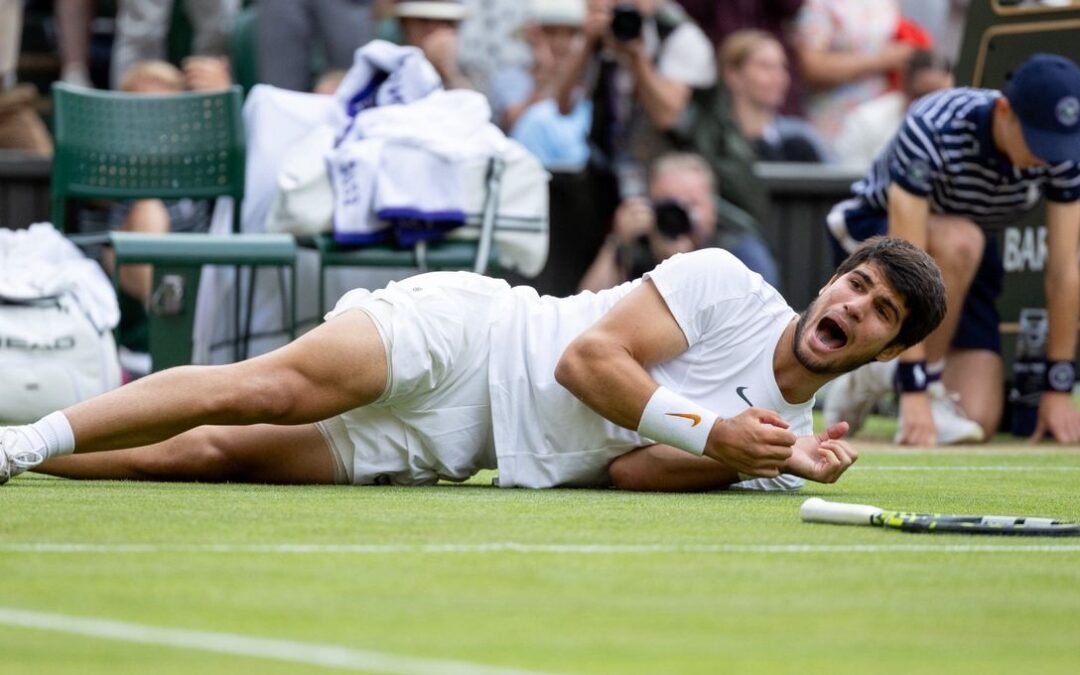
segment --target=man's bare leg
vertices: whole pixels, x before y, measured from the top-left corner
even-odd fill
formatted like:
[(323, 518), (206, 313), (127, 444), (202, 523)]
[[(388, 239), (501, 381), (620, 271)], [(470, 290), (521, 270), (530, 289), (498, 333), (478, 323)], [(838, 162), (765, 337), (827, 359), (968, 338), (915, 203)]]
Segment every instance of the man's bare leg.
[(311, 424), (372, 402), (382, 394), (387, 384), (387, 360), (382, 340), (370, 317), (362, 311), (350, 311), (316, 328), (289, 345), (250, 360), (223, 366), (184, 366), (157, 373), (65, 410), (75, 437), (77, 453), (128, 448), (152, 445), (202, 425)]
[(938, 263), (946, 289), (947, 313), (939, 327), (925, 340), (926, 360), (932, 363), (945, 357), (959, 321), (963, 304), (979, 266), (985, 245), (985, 236), (980, 228), (971, 221), (962, 217), (933, 214), (929, 217), (928, 240), (928, 251)]
[(73, 455), (51, 459), (36, 468), (37, 472), (71, 479), (274, 483), (281, 484), (334, 484), (337, 474), (329, 446), (316, 427), (309, 424), (296, 426), (256, 425), (245, 427), (210, 426), (200, 427), (147, 447)]
[[(117, 272), (115, 264), (115, 256), (111, 248), (107, 247), (102, 251), (102, 263), (111, 274), (118, 275), (121, 289), (141, 302), (144, 306), (148, 305), (153, 286), (153, 266), (148, 264), (124, 265)], [(127, 216), (120, 227), (122, 231), (152, 234), (166, 234), (170, 231), (171, 221), (167, 208), (161, 200), (151, 199), (138, 201), (132, 204)]]
[[(163, 371), (45, 418), (41, 423), (58, 416), (72, 439), (75, 453), (83, 453), (152, 446), (197, 427), (208, 425), (243, 426), (261, 424), (288, 426), (311, 424), (375, 401), (384, 391), (388, 381), (386, 352), (380, 334), (369, 316), (360, 310), (347, 312), (320, 326), (289, 345), (248, 361), (225, 366), (183, 367)], [(44, 458), (70, 453), (72, 446), (57, 451), (33, 449), (30, 436), (16, 428), (4, 430), (5, 457), (20, 459), (4, 462), (5, 472), (18, 461), (18, 470), (32, 468)]]
[(1004, 399), (1003, 385), (1004, 377), (1003, 373), (1004, 365), (1000, 355), (990, 350), (982, 349), (953, 349), (948, 353), (943, 381), (947, 389), (959, 395), (959, 406), (967, 417), (981, 425), (988, 440), (997, 430), (1003, 413)]

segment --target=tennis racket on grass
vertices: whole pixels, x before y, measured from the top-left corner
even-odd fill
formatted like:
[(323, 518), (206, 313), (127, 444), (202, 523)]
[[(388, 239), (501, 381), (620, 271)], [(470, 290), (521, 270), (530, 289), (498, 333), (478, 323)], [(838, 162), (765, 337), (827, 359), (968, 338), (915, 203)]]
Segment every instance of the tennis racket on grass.
[(888, 511), (874, 506), (826, 501), (820, 498), (815, 497), (805, 500), (800, 509), (801, 519), (806, 522), (879, 526), (908, 532), (1006, 535), (1017, 536), (1080, 536), (1080, 524), (1047, 518), (1003, 516), (950, 515)]

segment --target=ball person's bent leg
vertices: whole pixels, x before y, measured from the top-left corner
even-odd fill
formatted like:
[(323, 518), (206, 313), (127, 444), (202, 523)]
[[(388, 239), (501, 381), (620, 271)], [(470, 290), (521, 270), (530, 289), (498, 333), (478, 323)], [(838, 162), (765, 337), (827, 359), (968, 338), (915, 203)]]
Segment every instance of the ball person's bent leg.
[(928, 238), (928, 250), (940, 268), (947, 293), (947, 313), (939, 326), (925, 341), (927, 360), (933, 362), (944, 358), (954, 335), (965, 297), (978, 269), (985, 245), (985, 235), (975, 223), (963, 217), (931, 214), (929, 218)]
[(37, 472), (73, 479), (273, 483), (278, 484), (335, 484), (340, 474), (326, 441), (314, 424), (292, 426), (256, 425), (242, 427), (206, 426), (197, 428), (151, 446), (54, 458), (35, 468)]
[(1001, 355), (993, 351), (985, 349), (954, 349), (949, 351), (943, 376), (943, 382), (948, 390), (959, 394), (959, 405), (968, 418), (978, 423), (984, 430), (985, 438), (990, 439), (998, 428), (1003, 412), (1004, 400), (1003, 373), (1004, 367)]

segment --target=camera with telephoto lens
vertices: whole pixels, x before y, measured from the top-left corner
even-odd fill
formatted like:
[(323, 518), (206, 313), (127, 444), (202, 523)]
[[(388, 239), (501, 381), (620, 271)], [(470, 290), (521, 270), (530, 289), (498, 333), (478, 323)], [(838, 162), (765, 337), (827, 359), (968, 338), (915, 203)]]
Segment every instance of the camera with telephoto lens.
[(653, 203), (653, 210), (657, 231), (667, 238), (674, 239), (684, 235), (689, 235), (692, 230), (692, 221), (689, 213), (680, 203), (670, 200), (661, 200)]
[(613, 8), (613, 14), (611, 24), (611, 32), (615, 39), (621, 42), (627, 42), (641, 38), (643, 23), (643, 17), (634, 4), (627, 3), (620, 3)]

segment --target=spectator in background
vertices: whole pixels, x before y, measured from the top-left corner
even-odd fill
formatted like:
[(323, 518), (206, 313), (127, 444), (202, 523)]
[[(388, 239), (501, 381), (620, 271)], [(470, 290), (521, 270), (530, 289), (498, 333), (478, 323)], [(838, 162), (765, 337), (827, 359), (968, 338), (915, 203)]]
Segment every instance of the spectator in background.
[(530, 0), (528, 18), (521, 31), (531, 51), (531, 62), (528, 67), (513, 67), (500, 70), (492, 79), (490, 95), (495, 120), (506, 130), (511, 129), (525, 109), (537, 102), (554, 97), (556, 93), (556, 76), (561, 66), (565, 64), (579, 35), (584, 18), (585, 0)]
[(462, 0), (429, 0), (425, 1), (399, 0), (394, 7), (394, 14), (400, 26), (404, 43), (421, 49), (441, 77), (444, 87), (448, 89), (475, 89), (472, 79), (465, 73), (460, 61), (459, 32), (461, 21), (468, 15)]
[(530, 47), (523, 38), (522, 29), (528, 21), (531, 9), (529, 0), (464, 0), (467, 17), (461, 22), (459, 60), (475, 88), (490, 97), (493, 93), (493, 79), (499, 72), (514, 68), (527, 68), (530, 60)]
[[(173, 0), (118, 0), (115, 40), (112, 55), (111, 78), (113, 87), (118, 89), (122, 77), (136, 64), (148, 61), (163, 60), (166, 56), (166, 42), (173, 12)], [(227, 53), (228, 41), (241, 0), (183, 0), (185, 10), (194, 30), (193, 50), (195, 54), (220, 56)], [(269, 0), (262, 0), (259, 7), (269, 4)], [(274, 48), (281, 49), (282, 44), (276, 44)]]
[(0, 0), (0, 91), (5, 91), (14, 87), (17, 81), (17, 68), (20, 49), (23, 21), (23, 0)]
[(20, 46), (22, 25), (22, 0), (0, 0), (0, 149), (14, 149), (47, 156), (52, 156), (53, 146), (48, 131), (34, 108), (37, 92), (31, 84), (17, 86), (16, 70)]
[(0, 0), (0, 92), (14, 88), (17, 82), (17, 69), (20, 50), (23, 22), (23, 0)]
[(674, 254), (710, 247), (725, 248), (772, 285), (779, 281), (776, 265), (767, 246), (757, 233), (751, 218), (734, 216), (730, 203), (721, 213), (719, 196), (710, 167), (700, 156), (686, 153), (673, 153), (662, 156), (652, 164), (648, 198), (632, 197), (622, 202), (616, 211), (612, 232), (582, 280), (580, 289), (598, 291), (637, 278)]
[(839, 160), (860, 170), (866, 170), (897, 132), (910, 105), (922, 96), (935, 91), (953, 86), (953, 78), (949, 61), (926, 50), (917, 50), (905, 67), (903, 73), (901, 90), (890, 92), (862, 104), (853, 110), (845, 119), (835, 143), (835, 151)]
[(355, 50), (370, 40), (374, 34), (374, 23), (371, 0), (259, 0), (257, 4), (257, 20), (258, 66), (260, 81), (279, 87), (296, 91), (310, 91), (313, 83), (312, 55), (318, 45), (326, 59), (326, 67), (332, 70), (345, 69), (351, 66)]
[[(803, 4), (803, 0), (676, 0), (718, 48), (729, 35), (739, 30), (754, 29), (767, 32), (781, 43), (789, 62), (793, 62), (796, 56), (791, 40), (790, 24)], [(802, 115), (801, 96), (802, 86), (797, 72), (792, 72), (792, 84), (780, 111), (788, 115)]]
[(555, 100), (557, 77), (561, 69), (567, 67), (575, 42), (580, 36), (585, 10), (585, 0), (532, 0), (530, 4), (530, 18), (524, 29), (527, 41), (532, 49), (533, 61), (531, 69), (513, 68), (498, 73), (493, 80), (491, 94), (495, 116), (514, 139), (519, 141), (550, 170), (577, 171), (583, 168), (588, 158), (587, 136), (591, 117), (591, 105), (579, 92), (578, 99), (569, 115), (561, 115)]
[(714, 50), (705, 35), (677, 5), (667, 0), (635, 0), (616, 9), (614, 0), (588, 0), (582, 37), (559, 80), (557, 99), (561, 113), (569, 115), (576, 101), (576, 91), (584, 73), (589, 83), (587, 90), (593, 104), (593, 121), (590, 133), (590, 161), (594, 168), (614, 175), (620, 197), (642, 195), (645, 190), (643, 166), (671, 147), (671, 141), (663, 136), (675, 127), (687, 108), (694, 90), (711, 87), (716, 81)]
[[(232, 85), (228, 64), (223, 58), (194, 56), (185, 60), (182, 70), (164, 61), (147, 61), (131, 66), (120, 80), (120, 88), (127, 93), (144, 95), (171, 94), (187, 90), (210, 91), (224, 89)], [(166, 201), (155, 199), (147, 199), (117, 205), (110, 214), (109, 229), (147, 233), (188, 232), (205, 231), (209, 228), (212, 204), (204, 200), (183, 199)], [(152, 268), (148, 265), (126, 265), (119, 270), (120, 289), (145, 306), (149, 302), (152, 286)], [(113, 267), (110, 252), (106, 249), (104, 262), (109, 270)]]
[(55, 0), (55, 16), (57, 27), (58, 46), (61, 60), (61, 81), (72, 85), (90, 88), (93, 87), (90, 75), (90, 25), (95, 7), (95, 0)]
[(952, 63), (956, 63), (959, 57), (960, 44), (967, 11), (971, 0), (900, 0), (901, 13), (906, 17), (916, 21), (932, 38), (935, 54), (942, 57)]
[(767, 32), (755, 30), (740, 30), (731, 34), (724, 40), (719, 53), (721, 75), (729, 93), (733, 118), (743, 135), (753, 144), (758, 159), (763, 161), (824, 162), (829, 154), (824, 143), (810, 124), (799, 118), (780, 115), (779, 110), (791, 85), (787, 58), (782, 45)]
[(333, 95), (347, 74), (347, 70), (330, 70), (319, 77), (312, 90), (312, 93), (323, 95)]
[(795, 27), (799, 69), (808, 91), (806, 98), (806, 116), (828, 143), (834, 141), (847, 114), (857, 106), (886, 92), (888, 86), (887, 75), (902, 68), (915, 50), (912, 44), (895, 40), (901, 19), (896, 0), (806, 0), (796, 19)]

